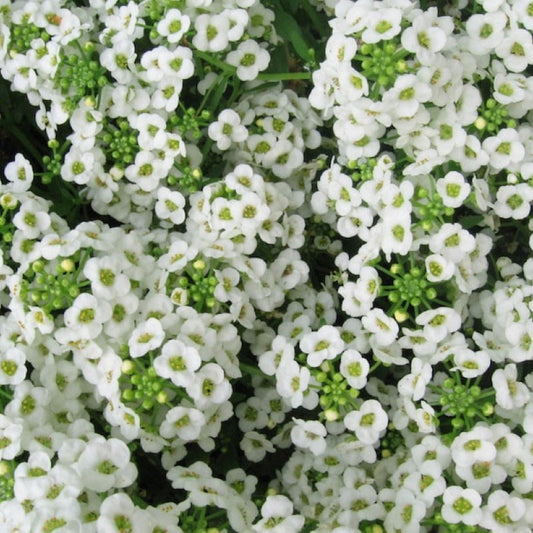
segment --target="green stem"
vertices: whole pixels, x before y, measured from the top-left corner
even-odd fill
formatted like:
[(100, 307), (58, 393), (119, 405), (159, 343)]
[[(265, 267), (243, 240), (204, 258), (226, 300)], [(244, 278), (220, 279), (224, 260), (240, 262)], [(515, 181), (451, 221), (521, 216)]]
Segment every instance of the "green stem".
[(260, 376), (264, 378), (268, 378), (270, 376), (265, 375), (259, 368), (246, 363), (240, 362), (239, 365), (240, 369), (247, 373), (251, 375), (255, 375)]
[(26, 135), (17, 125), (12, 122), (5, 120), (0, 120), (0, 125), (8, 130), (17, 140), (23, 144), (25, 148), (33, 157), (36, 161), (40, 162), (42, 158), (42, 155), (32, 142)]
[(264, 81), (280, 81), (303, 80), (309, 80), (312, 76), (312, 72), (288, 72), (286, 73), (260, 73), (256, 79)]
[(195, 50), (194, 54), (201, 59), (210, 64), (220, 69), (224, 72), (230, 75), (235, 75), (236, 69), (232, 66), (219, 59), (208, 53), (196, 50)]
[(13, 398), (12, 394), (10, 394), (6, 391), (5, 391), (4, 387), (1, 387), (0, 385), (0, 396), (1, 396), (11, 401)]

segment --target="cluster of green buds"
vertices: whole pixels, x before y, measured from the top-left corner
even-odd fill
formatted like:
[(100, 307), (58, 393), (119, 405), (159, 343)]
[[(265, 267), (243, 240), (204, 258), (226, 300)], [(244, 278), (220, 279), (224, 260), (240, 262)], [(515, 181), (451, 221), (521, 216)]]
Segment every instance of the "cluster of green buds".
[(120, 118), (115, 121), (107, 119), (102, 130), (98, 136), (101, 142), (101, 146), (106, 157), (107, 162), (112, 162), (113, 166), (119, 169), (123, 169), (134, 161), (136, 155), (139, 151), (138, 138), (138, 131), (130, 126), (126, 119)]
[(374, 168), (376, 167), (377, 163), (377, 159), (373, 158), (368, 159), (366, 158), (360, 158), (356, 160), (349, 161), (347, 165), (348, 168), (351, 172), (351, 178), (356, 182), (363, 182), (371, 180), (373, 177)]
[[(379, 86), (387, 89), (392, 87), (398, 75), (407, 72), (408, 68), (405, 58), (409, 53), (402, 47), (398, 37), (390, 40), (382, 41), (375, 43), (364, 43), (360, 46), (356, 59), (359, 59), (362, 73), (369, 81), (373, 81)], [(385, 21), (382, 22), (389, 24)]]
[(73, 54), (62, 57), (56, 76), (56, 86), (59, 87), (62, 93), (69, 96), (67, 103), (67, 107), (74, 108), (82, 98), (89, 97), (95, 98), (101, 88), (108, 84), (108, 80), (105, 75), (106, 70), (99, 62), (94, 43), (90, 42), (85, 43), (83, 47), (76, 41), (80, 54)]
[[(0, 502), (12, 500), (14, 497), (14, 470), (16, 465), (15, 465), (14, 461), (1, 460), (0, 463)], [(2, 439), (0, 439), (0, 447), (2, 447)]]
[(178, 162), (176, 162), (174, 166), (178, 169), (179, 175), (170, 174), (166, 179), (167, 185), (171, 188), (173, 188), (179, 191), (183, 194), (188, 193), (192, 193), (201, 190), (204, 184), (202, 170), (197, 167), (190, 167), (189, 165)]
[(380, 273), (381, 281), (379, 289), (378, 298), (386, 298), (389, 302), (383, 305), (387, 308), (389, 314), (395, 318), (399, 324), (409, 319), (413, 319), (422, 311), (431, 309), (436, 305), (450, 305), (445, 299), (448, 289), (447, 282), (437, 283), (428, 280), (426, 268), (417, 265), (418, 259), (412, 254), (397, 257), (397, 261), (386, 267), (377, 264), (373, 265)]
[(432, 389), (439, 395), (438, 404), (441, 408), (439, 422), (443, 425), (442, 416), (450, 418), (451, 432), (446, 435), (446, 437), (452, 439), (461, 431), (465, 429), (468, 430), (478, 422), (493, 414), (494, 410), (495, 396), (495, 390), (491, 387), (482, 389), (479, 385), (470, 383), (470, 379), (466, 383), (462, 383), (457, 372), (455, 372), (453, 377), (446, 378), (441, 385), (437, 387), (433, 386)]
[[(15, 227), (12, 221), (15, 211), (19, 204), (19, 202), (13, 194), (6, 192), (0, 196), (0, 206), (1, 210), (0, 219), (0, 234), (1, 238), (0, 243), (0, 247), (7, 252), (13, 239)], [(9, 253), (4, 253), (4, 257), (9, 257)]]
[(168, 284), (174, 300), (193, 306), (199, 312), (204, 312), (212, 310), (219, 304), (214, 295), (215, 289), (219, 282), (215, 275), (211, 264), (202, 258), (198, 258), (191, 263), (187, 265), (183, 272), (178, 276), (173, 275), (169, 276)]
[(190, 107), (190, 108), (183, 109), (181, 114), (177, 113), (173, 115), (169, 118), (168, 126), (172, 129), (177, 128), (181, 136), (194, 139), (199, 139), (202, 135), (202, 129), (209, 126), (211, 114), (206, 108), (199, 112), (194, 108)]
[(440, 227), (445, 222), (456, 212), (453, 207), (445, 206), (440, 195), (436, 191), (432, 192), (428, 188), (421, 186), (416, 186), (413, 198), (411, 201), (415, 212), (419, 220), (416, 224), (420, 226), (424, 231), (428, 232), (436, 227)]
[(80, 281), (80, 275), (90, 252), (86, 251), (76, 252), (73, 256), (51, 261), (40, 259), (34, 261), (26, 272), (21, 283), (20, 296), (23, 302), (28, 306), (38, 306), (47, 314), (51, 316), (53, 312), (70, 308), (75, 298), (91, 283), (87, 280)]
[(8, 51), (11, 55), (21, 53), (25, 53), (31, 49), (31, 45), (34, 40), (39, 38), (46, 42), (50, 39), (50, 35), (45, 31), (29, 21), (30, 17), (29, 14), (22, 17), (20, 23), (16, 24), (11, 24), (9, 38)]
[(492, 98), (488, 98), (481, 107), (478, 118), (475, 120), (474, 125), (477, 130), (487, 135), (495, 135), (502, 127), (511, 128), (515, 128), (517, 124), (515, 119), (509, 117), (507, 108)]
[(323, 420), (330, 421), (338, 420), (346, 411), (356, 408), (354, 401), (359, 395), (359, 391), (349, 385), (346, 379), (341, 373), (336, 370), (336, 365), (332, 362), (328, 361), (324, 361), (321, 366), (311, 372), (319, 384), (320, 389), (319, 394), (320, 398), (319, 402), (322, 409), (320, 416)]
[(122, 391), (122, 400), (136, 411), (152, 411), (157, 404), (162, 404), (166, 403), (169, 397), (168, 393), (165, 389), (169, 384), (168, 380), (159, 377), (151, 364), (147, 369), (143, 363), (137, 359), (128, 359), (123, 360), (121, 371), (122, 372), (119, 381)]

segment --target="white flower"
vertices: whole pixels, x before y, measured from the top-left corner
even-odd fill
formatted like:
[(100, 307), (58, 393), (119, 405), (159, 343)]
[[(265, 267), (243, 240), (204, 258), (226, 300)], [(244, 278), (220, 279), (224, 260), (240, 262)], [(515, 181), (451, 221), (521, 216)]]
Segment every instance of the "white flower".
[(503, 490), (496, 490), (489, 495), (487, 503), (483, 508), (483, 516), (479, 523), (480, 526), (492, 531), (500, 533), (511, 533), (519, 530), (521, 523), (519, 523), (526, 513), (527, 508), (523, 499), (514, 495), (509, 494)]
[(33, 170), (31, 164), (21, 153), (17, 153), (14, 160), (6, 165), (4, 170), (4, 174), (7, 179), (12, 185), (12, 189), (15, 193), (27, 191), (31, 186), (33, 179)]
[(111, 317), (111, 307), (106, 301), (98, 301), (94, 295), (89, 293), (81, 293), (73, 302), (71, 306), (64, 313), (64, 318), (65, 326), (76, 332), (80, 339), (94, 339), (101, 333), (104, 323), (108, 321)]
[(506, 68), (512, 72), (518, 73), (525, 71), (529, 64), (533, 64), (533, 39), (529, 30), (515, 28), (508, 32), (505, 38), (499, 42), (495, 49), (495, 53), (502, 59)]
[(118, 492), (106, 497), (102, 503), (98, 511), (98, 518), (96, 524), (97, 531), (104, 531), (112, 533), (118, 532), (122, 529), (134, 533), (142, 533), (150, 530), (153, 524), (148, 512), (136, 506), (126, 492)]
[(161, 323), (158, 319), (151, 317), (134, 329), (131, 334), (128, 344), (130, 357), (137, 358), (142, 356), (160, 346), (164, 340), (165, 334)]
[(153, 366), (159, 376), (170, 379), (176, 386), (187, 387), (192, 383), (194, 372), (201, 366), (201, 358), (196, 348), (192, 346), (188, 346), (179, 340), (175, 339), (171, 339), (162, 346), (161, 354), (154, 359)]
[(494, 211), (500, 218), (512, 218), (516, 220), (524, 219), (529, 215), (531, 206), (530, 203), (533, 199), (533, 188), (527, 183), (519, 183), (517, 184), (507, 185), (499, 187), (496, 193), (496, 201), (494, 204)]
[(269, 53), (264, 49), (254, 40), (249, 39), (240, 43), (235, 51), (229, 52), (226, 58), (227, 63), (237, 68), (236, 74), (239, 79), (243, 81), (248, 81), (256, 79), (259, 72), (265, 70), (268, 66), (270, 59)]
[(455, 263), (459, 263), (462, 260), (475, 249), (476, 242), (474, 237), (458, 223), (444, 223), (439, 230), (439, 231), (431, 236), (429, 242), (429, 249), (435, 254), (440, 254), (445, 258)]
[(413, 401), (417, 401), (423, 398), (426, 390), (426, 385), (430, 382), (432, 374), (432, 366), (418, 358), (414, 358), (411, 362), (411, 372), (399, 380), (398, 385), (398, 392), (404, 396), (409, 396)]
[(431, 90), (428, 84), (424, 83), (415, 74), (403, 74), (397, 78), (393, 87), (387, 91), (383, 97), (383, 102), (387, 110), (394, 116), (399, 118), (404, 117), (413, 117), (417, 112), (421, 103), (425, 102), (431, 98)]
[(134, 464), (130, 462), (130, 452), (126, 444), (121, 440), (113, 438), (107, 440), (99, 436), (89, 442), (81, 453), (75, 465), (81, 477), (82, 482), (87, 489), (99, 492), (104, 492), (113, 488), (121, 488), (129, 486), (137, 478), (137, 470)]
[(0, 356), (0, 385), (18, 385), (25, 379), (27, 371), (26, 366), (26, 356), (24, 352), (15, 346), (11, 346), (6, 349), (2, 349)]
[(346, 379), (351, 388), (360, 390), (363, 389), (367, 382), (367, 377), (370, 366), (368, 361), (355, 349), (348, 349), (343, 352), (340, 361), (340, 372)]
[(460, 433), (454, 440), (451, 446), (451, 452), (453, 461), (457, 469), (468, 467), (477, 462), (493, 462), (496, 456), (496, 448), (492, 441), (492, 435), (491, 430), (487, 427), (477, 426), (470, 431)]
[(500, 44), (504, 36), (504, 30), (507, 23), (507, 16), (501, 11), (496, 12), (471, 15), (466, 22), (465, 28), (469, 38), (468, 49), (471, 53), (478, 55), (483, 55), (492, 52), (496, 46)]
[(425, 257), (426, 274), (428, 281), (435, 283), (448, 280), (453, 276), (455, 269), (454, 263), (448, 260), (439, 254), (431, 254)]
[(416, 316), (416, 323), (419, 325), (424, 326), (424, 332), (435, 342), (439, 342), (445, 338), (448, 334), (458, 330), (461, 325), (461, 318), (458, 312), (454, 309), (446, 307), (439, 307), (439, 308), (427, 310)]
[(220, 404), (228, 400), (231, 395), (232, 389), (231, 385), (225, 376), (222, 368), (217, 363), (206, 363), (199, 371), (194, 374), (194, 379), (186, 388), (187, 392), (200, 410), (213, 404)]
[(521, 142), (518, 132), (512, 128), (504, 128), (499, 131), (497, 135), (489, 137), (482, 142), (482, 147), (489, 155), (489, 163), (494, 169), (499, 170), (506, 168), (510, 170), (516, 167), (523, 159), (525, 155), (525, 150), (524, 146)]
[(195, 30), (196, 32), (191, 42), (197, 49), (202, 51), (217, 52), (224, 50), (230, 41), (228, 35), (230, 27), (229, 19), (224, 12), (219, 14), (202, 14), (197, 17), (194, 23)]
[(249, 461), (255, 462), (259, 462), (263, 460), (267, 452), (272, 454), (275, 450), (274, 446), (271, 441), (262, 434), (255, 431), (248, 431), (244, 436), (240, 443), (240, 447)]
[(454, 171), (450, 171), (442, 178), (437, 181), (436, 185), (437, 191), (441, 197), (444, 205), (448, 207), (457, 208), (461, 206), (470, 193), (471, 188), (469, 184), (465, 181), (464, 177), (461, 173)]
[(120, 84), (127, 84), (132, 80), (133, 76), (132, 70), (136, 57), (134, 43), (127, 39), (123, 39), (114, 42), (112, 47), (105, 48), (100, 55), (100, 62)]
[(401, 32), (401, 27), (402, 13), (400, 9), (392, 8), (384, 8), (378, 7), (370, 11), (364, 19), (366, 27), (361, 37), (364, 43), (375, 43), (384, 40), (388, 40)]
[(492, 383), (496, 393), (496, 402), (503, 408), (508, 410), (517, 409), (525, 405), (530, 400), (530, 392), (527, 386), (523, 383), (517, 381), (517, 367), (515, 363), (506, 365), (504, 369), (499, 369), (495, 370), (492, 376)]
[(362, 319), (363, 328), (373, 335), (371, 336), (379, 346), (386, 347), (391, 345), (396, 340), (399, 329), (397, 322), (392, 318), (387, 316), (381, 309), (376, 308), (369, 311)]
[(347, 429), (355, 432), (358, 439), (362, 442), (366, 444), (372, 445), (376, 443), (380, 437), (381, 433), (386, 429), (388, 422), (388, 417), (380, 402), (376, 400), (367, 400), (360, 406), (359, 410), (349, 412), (344, 419), (344, 424)]
[(185, 441), (191, 441), (197, 439), (206, 421), (204, 414), (200, 411), (194, 408), (179, 406), (171, 409), (166, 413), (164, 421), (160, 424), (159, 431), (160, 435), (168, 439), (172, 439), (176, 436)]
[(436, 53), (443, 49), (446, 45), (447, 37), (446, 32), (435, 23), (438, 21), (436, 8), (429, 8), (427, 11), (419, 12), (412, 22), (410, 27), (406, 28), (402, 34), (401, 39), (401, 43), (405, 49), (416, 54), (419, 61), (425, 65), (430, 65), (435, 59)]
[(125, 177), (132, 183), (137, 185), (141, 191), (148, 193), (155, 191), (158, 187), (160, 180), (166, 176), (168, 170), (163, 160), (158, 157), (155, 153), (145, 150), (141, 150), (136, 154), (134, 163), (125, 168)]
[(261, 508), (261, 513), (262, 519), (252, 526), (252, 530), (257, 533), (284, 533), (288, 532), (295, 533), (299, 532), (303, 528), (305, 521), (304, 516), (298, 515), (293, 515), (293, 503), (285, 495), (268, 495), (264, 503)]
[(286, 398), (291, 407), (295, 408), (301, 406), (304, 400), (304, 392), (308, 389), (310, 378), (310, 370), (305, 366), (300, 366), (295, 360), (290, 360), (278, 366), (276, 373), (276, 390), (281, 397)]
[(476, 490), (468, 488), (464, 489), (458, 486), (448, 486), (443, 494), (443, 505), (441, 511), (442, 516), (444, 520), (452, 524), (463, 523), (472, 526), (479, 525), (482, 516), (481, 505), (481, 496)]
[(88, 258), (83, 270), (84, 275), (91, 281), (91, 290), (96, 297), (107, 300), (111, 300), (125, 296), (130, 290), (130, 281), (128, 277), (121, 272), (121, 262), (118, 256), (114, 255), (109, 255), (105, 256)]
[(185, 203), (185, 199), (179, 191), (172, 191), (165, 187), (159, 187), (157, 190), (157, 201), (155, 205), (155, 211), (157, 216), (162, 220), (170, 220), (173, 224), (178, 225), (182, 223), (185, 219), (185, 213), (184, 209)]
[(464, 348), (460, 348), (456, 350), (453, 356), (454, 363), (464, 377), (468, 379), (475, 378), (484, 374), (491, 364), (491, 359), (488, 353), (482, 350), (477, 351), (475, 352), (466, 347)]
[(313, 367), (318, 367), (323, 361), (333, 359), (341, 352), (344, 347), (344, 343), (337, 328), (330, 325), (325, 325), (315, 332), (311, 332), (305, 335), (300, 341), (300, 347), (303, 352), (307, 353), (307, 363)]
[(21, 440), (23, 426), (20, 419), (13, 419), (2, 414), (0, 414), (0, 441), (1, 445), (0, 452), (0, 460), (9, 460), (15, 458), (20, 452), (22, 443)]
[(327, 434), (327, 431), (324, 425), (318, 421), (306, 421), (299, 419), (293, 419), (295, 424), (291, 430), (291, 439), (294, 444), (300, 448), (308, 449), (315, 455), (320, 455), (325, 452), (327, 445), (325, 438)]
[(238, 114), (233, 109), (225, 109), (220, 112), (216, 121), (211, 123), (208, 128), (208, 134), (210, 138), (216, 142), (218, 149), (223, 150), (228, 150), (231, 146), (232, 142), (236, 143), (241, 142), (246, 140), (248, 136), (248, 131), (245, 126), (241, 124), (241, 120)]
[(175, 8), (171, 8), (166, 12), (164, 16), (157, 24), (157, 30), (158, 34), (166, 38), (169, 43), (176, 43), (180, 41), (183, 36), (188, 30), (190, 26), (190, 18), (179, 10)]

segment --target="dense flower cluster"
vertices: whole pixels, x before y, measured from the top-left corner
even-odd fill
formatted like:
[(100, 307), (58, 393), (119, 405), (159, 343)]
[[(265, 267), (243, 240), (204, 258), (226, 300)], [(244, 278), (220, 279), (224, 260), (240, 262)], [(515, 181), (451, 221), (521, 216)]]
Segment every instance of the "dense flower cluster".
[(0, 195), (0, 530), (12, 532), (334, 532), (529, 532), (533, 526), (533, 242), (530, 210), (533, 199), (533, 3), (526, 0), (460, 0), (448, 3), (411, 0), (302, 0), (286, 6), (279, 0), (0, 0), (0, 72), (13, 91), (24, 94), (46, 139), (46, 152), (18, 153), (5, 168)]

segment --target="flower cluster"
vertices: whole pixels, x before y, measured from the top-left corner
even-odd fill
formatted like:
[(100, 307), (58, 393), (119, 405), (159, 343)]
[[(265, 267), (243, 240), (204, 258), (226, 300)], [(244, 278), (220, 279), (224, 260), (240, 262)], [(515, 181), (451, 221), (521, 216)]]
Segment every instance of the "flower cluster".
[(189, 532), (195, 531), (280, 532), (527, 532), (533, 528), (533, 242), (530, 210), (533, 199), (533, 37), (533, 9), (528, 0), (461, 0), (447, 4), (414, 0), (304, 0), (286, 5), (279, 0), (0, 0), (0, 73), (13, 92), (24, 94), (44, 141), (33, 145), (8, 105), (0, 108), (17, 139), (28, 146), (6, 165), (0, 189), (0, 520), (2, 531)]

